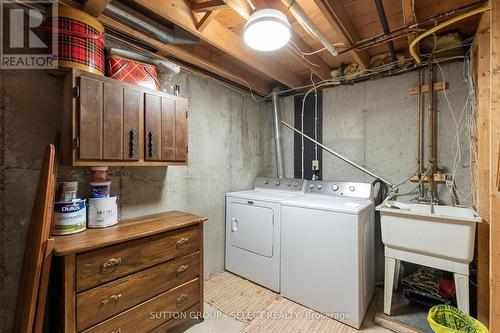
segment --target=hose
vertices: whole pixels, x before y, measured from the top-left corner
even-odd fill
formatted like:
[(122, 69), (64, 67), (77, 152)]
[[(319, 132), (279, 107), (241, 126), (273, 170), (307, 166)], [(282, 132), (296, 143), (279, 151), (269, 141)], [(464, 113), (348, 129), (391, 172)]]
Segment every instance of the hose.
[(417, 64), (421, 64), (421, 59), (415, 50), (415, 46), (419, 41), (428, 36), (440, 30), (445, 27), (464, 19), (486, 11), (490, 9), (487, 5), (473, 10), (469, 12), (460, 15), (446, 21), (432, 28), (421, 34), (410, 44), (409, 49), (410, 53), (415, 60)]

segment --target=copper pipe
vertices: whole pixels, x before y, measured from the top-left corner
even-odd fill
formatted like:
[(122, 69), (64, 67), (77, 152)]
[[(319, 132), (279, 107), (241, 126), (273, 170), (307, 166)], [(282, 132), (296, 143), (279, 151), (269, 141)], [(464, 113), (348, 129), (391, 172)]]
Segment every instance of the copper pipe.
[[(419, 182), (423, 176), (424, 170), (424, 141), (424, 124), (423, 99), (423, 95), (421, 91), (422, 81), (422, 71), (419, 66), (418, 73), (418, 77), (417, 82), (418, 86), (417, 107), (417, 174)], [(425, 186), (424, 182), (420, 182), (419, 187), (419, 200), (423, 200), (425, 197)]]
[(430, 172), (428, 176), (428, 189), (429, 195), (431, 202), (431, 206), (437, 198), (434, 187), (435, 185), (433, 180), (435, 172), (435, 149), (434, 145), (435, 121), (434, 117), (435, 115), (435, 107), (434, 84), (434, 77), (433, 64), (432, 60), (429, 64), (429, 97), (428, 120), (428, 148), (429, 168)]

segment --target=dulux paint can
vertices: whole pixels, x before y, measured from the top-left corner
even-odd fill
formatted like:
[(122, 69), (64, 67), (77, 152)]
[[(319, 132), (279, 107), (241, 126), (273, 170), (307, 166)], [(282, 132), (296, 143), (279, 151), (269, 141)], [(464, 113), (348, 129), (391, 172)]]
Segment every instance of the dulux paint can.
[(86, 228), (86, 199), (77, 199), (70, 202), (54, 202), (53, 226), (53, 235), (68, 235), (84, 231)]
[(117, 214), (117, 206), (118, 196), (112, 196), (107, 198), (89, 198), (88, 215), (88, 228), (103, 228), (107, 227), (112, 226), (118, 223)]

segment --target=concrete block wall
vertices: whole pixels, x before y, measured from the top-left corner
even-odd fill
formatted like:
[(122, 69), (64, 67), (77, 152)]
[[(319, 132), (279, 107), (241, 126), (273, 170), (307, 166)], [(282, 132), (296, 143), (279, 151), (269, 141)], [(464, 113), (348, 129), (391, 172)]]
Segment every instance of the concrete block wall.
[[(261, 171), (261, 116), (265, 110), (265, 104), (260, 104), (220, 85), (181, 72), (174, 80), (180, 86), (181, 95), (189, 98), (189, 165), (170, 167), (110, 168), (111, 192), (120, 198), (119, 214), (121, 219), (170, 210), (182, 210), (209, 217), (205, 227), (205, 270), (207, 278), (223, 269), (225, 208), (224, 196), (226, 192), (251, 188), (255, 178)], [(27, 230), (42, 158), (46, 145), (54, 141), (56, 130), (60, 128), (62, 81), (51, 76), (42, 71), (19, 71), (7, 70), (0, 73), (1, 112), (0, 125), (0, 156), (1, 160), (0, 179), (0, 286), (0, 332), (10, 332), (12, 324)], [(80, 198), (89, 194), (88, 184), (89, 174), (88, 168), (59, 167), (59, 180), (79, 180)]]

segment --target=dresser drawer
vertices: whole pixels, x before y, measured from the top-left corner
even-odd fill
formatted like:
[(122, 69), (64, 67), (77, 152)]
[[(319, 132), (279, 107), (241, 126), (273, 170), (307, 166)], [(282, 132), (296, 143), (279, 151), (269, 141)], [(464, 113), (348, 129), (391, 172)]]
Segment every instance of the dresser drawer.
[(200, 243), (200, 232), (198, 227), (189, 227), (124, 243), (76, 255), (76, 288), (78, 292), (91, 288), (116, 279), (151, 266), (164, 262), (168, 260), (198, 251)]
[(182, 312), (190, 308), (200, 301), (200, 285), (199, 278), (183, 285), (161, 294), (116, 316), (89, 329), (83, 332), (88, 333), (106, 332), (137, 333), (148, 332), (160, 326), (172, 318), (172, 314)]
[(158, 327), (149, 333), (168, 333), (171, 329), (180, 324), (187, 322), (197, 321), (198, 323), (203, 314), (201, 312), (200, 303), (197, 304), (183, 312), (175, 318), (172, 319)]
[(200, 255), (198, 251), (197, 253), (174, 259), (150, 268), (140, 271), (105, 284), (77, 294), (77, 330), (81, 331), (151, 298), (159, 294), (196, 278), (199, 276), (200, 268)]

